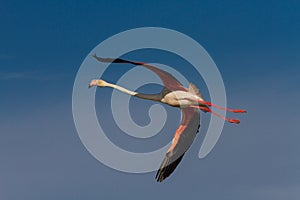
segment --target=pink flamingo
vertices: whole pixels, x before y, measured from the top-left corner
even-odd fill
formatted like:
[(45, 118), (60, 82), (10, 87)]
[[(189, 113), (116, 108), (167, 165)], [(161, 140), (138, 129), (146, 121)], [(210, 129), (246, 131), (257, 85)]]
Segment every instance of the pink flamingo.
[(164, 84), (164, 87), (160, 93), (156, 94), (142, 94), (129, 90), (117, 85), (109, 83), (103, 80), (93, 80), (89, 83), (89, 87), (95, 86), (104, 87), (109, 87), (114, 88), (129, 95), (148, 100), (157, 101), (175, 107), (180, 107), (182, 114), (181, 122), (174, 135), (171, 146), (169, 148), (156, 175), (156, 181), (161, 182), (169, 176), (175, 169), (192, 143), (200, 127), (200, 114), (199, 109), (205, 112), (209, 112), (231, 123), (240, 123), (240, 121), (236, 119), (229, 119), (213, 111), (208, 107), (213, 107), (235, 113), (245, 113), (245, 110), (235, 110), (221, 107), (210, 102), (204, 101), (196, 86), (192, 82), (187, 89), (174, 77), (169, 73), (147, 63), (131, 61), (121, 59), (105, 58), (97, 57), (94, 53), (93, 57), (101, 62), (118, 63), (125, 63), (142, 66), (157, 74)]

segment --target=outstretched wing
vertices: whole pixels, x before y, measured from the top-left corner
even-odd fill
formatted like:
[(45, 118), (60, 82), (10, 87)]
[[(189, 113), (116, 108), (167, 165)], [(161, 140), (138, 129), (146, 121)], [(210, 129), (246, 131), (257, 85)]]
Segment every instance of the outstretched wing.
[(192, 108), (183, 108), (182, 111), (182, 116), (181, 123), (177, 130), (176, 131), (171, 145), (167, 152), (161, 165), (156, 175), (156, 181), (161, 182), (171, 174), (175, 169), (182, 159), (182, 158), (192, 143), (199, 129), (200, 125), (200, 114), (198, 109)]
[(173, 76), (169, 73), (162, 70), (156, 67), (146, 63), (142, 62), (129, 61), (127, 60), (116, 58), (118, 59), (110, 58), (103, 58), (99, 57), (95, 54), (92, 56), (99, 61), (101, 62), (118, 63), (127, 63), (136, 65), (140, 65), (152, 71), (158, 75), (166, 88), (172, 91), (179, 90), (183, 91), (187, 91), (187, 89), (183, 87), (183, 85)]

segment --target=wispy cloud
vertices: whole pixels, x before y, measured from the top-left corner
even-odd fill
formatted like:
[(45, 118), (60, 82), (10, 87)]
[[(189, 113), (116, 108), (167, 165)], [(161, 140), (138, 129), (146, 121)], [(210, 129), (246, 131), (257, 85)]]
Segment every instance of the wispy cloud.
[(11, 72), (1, 73), (0, 71), (0, 80), (10, 80), (23, 79), (38, 80), (42, 81), (55, 80), (59, 79), (65, 75), (61, 74), (47, 74), (40, 72)]
[(288, 199), (299, 199), (300, 193), (300, 189), (299, 185), (274, 185), (272, 186), (266, 186), (258, 188), (255, 189), (252, 194), (250, 194), (248, 195), (257, 196), (254, 198), (259, 199), (271, 199), (275, 200)]
[(6, 54), (2, 53), (1, 55), (0, 53), (0, 60), (5, 60), (14, 58), (13, 57), (13, 56)]
[(16, 73), (12, 72), (10, 73), (0, 73), (0, 80), (4, 80), (17, 79), (22, 78), (26, 75), (23, 73)]

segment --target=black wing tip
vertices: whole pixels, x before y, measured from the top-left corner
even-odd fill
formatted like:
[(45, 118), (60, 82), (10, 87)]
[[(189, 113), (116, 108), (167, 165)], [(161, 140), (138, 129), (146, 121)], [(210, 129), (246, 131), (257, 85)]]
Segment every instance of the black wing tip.
[(92, 53), (92, 57), (93, 57), (100, 62), (109, 63), (125, 63), (137, 65), (142, 65), (145, 63), (130, 61), (118, 58), (105, 58), (97, 56), (95, 52), (93, 55)]
[(97, 56), (95, 52), (93, 55), (92, 53), (92, 57), (99, 61), (100, 62), (112, 63), (115, 62), (116, 59), (112, 58), (105, 58)]
[(102, 57), (97, 56), (97, 54), (95, 53), (91, 55), (92, 57), (101, 62), (103, 62), (103, 60), (107, 59)]
[(173, 173), (176, 168), (182, 159), (184, 155), (183, 153), (182, 155), (175, 160), (176, 161), (170, 162), (171, 160), (172, 159), (167, 156), (165, 157), (159, 169), (156, 174), (155, 178), (157, 182), (162, 182)]

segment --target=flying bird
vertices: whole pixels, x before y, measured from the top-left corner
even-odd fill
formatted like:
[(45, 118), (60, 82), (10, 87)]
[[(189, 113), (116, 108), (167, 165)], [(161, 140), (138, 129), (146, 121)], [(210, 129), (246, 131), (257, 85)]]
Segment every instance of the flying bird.
[(111, 63), (124, 63), (136, 65), (144, 67), (158, 75), (164, 86), (160, 93), (156, 94), (143, 94), (135, 92), (114, 84), (101, 80), (91, 80), (89, 87), (97, 86), (100, 87), (110, 87), (130, 95), (138, 98), (160, 102), (171, 106), (180, 108), (182, 116), (181, 118), (181, 122), (174, 135), (171, 145), (167, 151), (163, 160), (157, 172), (155, 177), (158, 182), (161, 182), (167, 178), (173, 172), (180, 162), (193, 141), (200, 128), (200, 109), (204, 112), (209, 112), (231, 123), (240, 123), (240, 121), (236, 119), (229, 119), (211, 110), (209, 107), (214, 107), (236, 113), (245, 113), (245, 110), (235, 110), (218, 106), (204, 100), (201, 95), (197, 87), (192, 83), (190, 83), (188, 88), (186, 88), (174, 77), (169, 73), (162, 70), (152, 65), (142, 62), (129, 61), (127, 60), (116, 58), (101, 58), (95, 54), (92, 56), (100, 62)]

